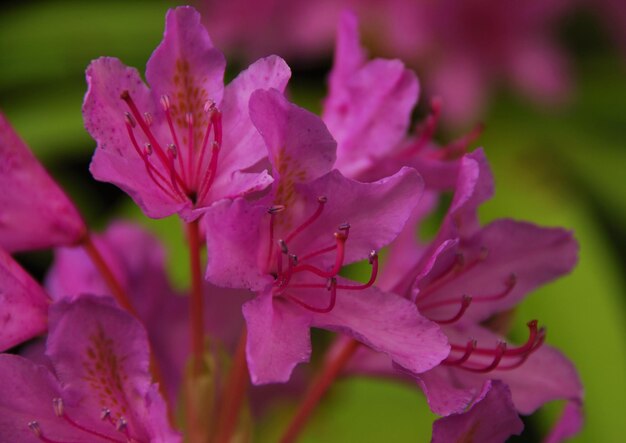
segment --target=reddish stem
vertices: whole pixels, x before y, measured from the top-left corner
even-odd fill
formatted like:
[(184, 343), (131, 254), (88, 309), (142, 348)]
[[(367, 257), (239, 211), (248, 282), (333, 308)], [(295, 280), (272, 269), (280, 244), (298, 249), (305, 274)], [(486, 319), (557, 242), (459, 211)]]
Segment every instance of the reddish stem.
[(246, 358), (246, 338), (247, 334), (244, 326), (239, 342), (231, 371), (224, 390), (221, 397), (221, 407), (217, 424), (217, 429), (214, 440), (215, 443), (228, 443), (235, 429), (243, 403), (249, 382), (247, 361)]
[(337, 353), (335, 357), (328, 361), (311, 384), (303, 400), (300, 404), (296, 413), (280, 440), (280, 443), (291, 443), (295, 442), (301, 432), (321, 399), (359, 347), (360, 343), (350, 338), (341, 348)]
[(203, 280), (201, 268), (201, 244), (199, 228), (199, 221), (196, 220), (187, 224), (188, 231), (189, 253), (191, 273), (191, 290), (189, 307), (190, 311), (191, 339), (191, 346), (193, 358), (193, 373), (198, 376), (202, 369), (203, 343), (204, 332), (203, 319), (203, 292), (202, 288)]

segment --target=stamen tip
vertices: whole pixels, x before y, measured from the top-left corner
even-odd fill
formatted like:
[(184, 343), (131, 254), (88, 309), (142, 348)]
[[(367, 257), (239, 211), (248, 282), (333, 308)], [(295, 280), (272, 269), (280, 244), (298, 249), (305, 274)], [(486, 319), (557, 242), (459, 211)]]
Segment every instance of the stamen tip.
[(283, 254), (288, 254), (288, 248), (286, 243), (283, 239), (279, 239), (278, 242), (280, 248)]
[(319, 203), (323, 204), (327, 203), (328, 200), (326, 196), (319, 196), (317, 199)]
[(52, 403), (53, 401), (53, 408), (56, 416), (61, 418), (64, 414), (64, 404), (62, 398), (53, 398)]
[(41, 437), (42, 435), (41, 427), (37, 421), (29, 421), (27, 425), (30, 429), (37, 437)]
[(130, 95), (128, 90), (125, 90), (120, 94), (120, 98), (125, 101), (130, 99)]

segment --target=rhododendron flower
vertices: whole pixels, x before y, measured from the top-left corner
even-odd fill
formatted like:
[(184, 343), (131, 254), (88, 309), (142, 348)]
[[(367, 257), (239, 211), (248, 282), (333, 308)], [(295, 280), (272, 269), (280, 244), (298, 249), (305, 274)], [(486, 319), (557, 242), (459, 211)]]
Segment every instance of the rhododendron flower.
[(291, 72), (281, 58), (270, 57), (257, 61), (224, 88), (223, 81), (225, 63), (223, 55), (214, 47), (207, 32), (201, 24), (199, 14), (191, 7), (179, 7), (168, 12), (164, 37), (147, 64), (146, 77), (151, 89), (146, 86), (135, 69), (125, 67), (117, 58), (103, 58), (93, 61), (87, 71), (88, 90), (83, 108), (86, 127), (98, 144), (90, 169), (96, 179), (113, 183), (125, 190), (149, 217), (160, 218), (177, 212), (188, 222), (198, 217), (198, 211), (223, 198), (232, 198), (265, 188), (272, 181), (266, 172), (245, 171), (266, 156), (262, 140), (249, 119), (248, 102), (251, 93), (258, 88), (284, 89)]
[(13, 355), (0, 355), (0, 370), (3, 380), (11, 380), (0, 385), (0, 440), (29, 443), (69, 441), (87, 443), (103, 442), (168, 443), (180, 441), (180, 437), (169, 426), (165, 406), (156, 385), (151, 384), (148, 370), (149, 348), (145, 332), (137, 321), (105, 299), (88, 296), (82, 296), (73, 301), (59, 301), (50, 306), (50, 332), (47, 340), (46, 353), (54, 368), (53, 372), (24, 358)]
[(34, 156), (26, 145), (19, 137), (4, 116), (0, 113), (0, 247), (10, 252), (38, 249), (52, 246), (73, 244), (79, 242), (85, 234), (86, 228), (75, 207)]
[[(186, 361), (189, 355), (189, 311), (187, 298), (173, 289), (167, 278), (165, 267), (165, 250), (156, 238), (136, 225), (124, 222), (114, 222), (103, 234), (92, 237), (136, 308), (138, 317), (147, 331), (152, 350), (158, 362), (164, 384), (171, 404), (175, 404)], [(82, 294), (94, 294), (107, 297), (110, 291), (105, 281), (91, 262), (82, 248), (58, 248), (55, 252), (55, 258), (47, 276), (46, 286), (53, 300), (74, 300)], [(249, 298), (249, 291), (218, 288), (206, 283), (203, 291), (206, 300), (204, 316), (207, 331), (213, 339), (220, 339), (232, 349), (243, 322), (240, 312), (242, 303)]]
[(499, 443), (504, 441), (512, 435), (519, 435), (523, 429), (523, 424), (516, 412), (512, 402), (510, 392), (506, 385), (499, 381), (488, 381), (477, 396), (475, 401), (466, 412), (455, 414), (436, 420), (433, 425), (432, 443), (466, 442)]
[[(377, 250), (392, 240), (402, 228), (419, 197), (422, 185), (415, 171), (405, 168), (393, 176), (370, 184), (361, 183), (345, 178), (337, 171), (330, 171), (335, 159), (335, 142), (318, 117), (287, 102), (278, 91), (257, 91), (252, 96), (250, 104), (252, 119), (267, 143), (274, 179), (270, 194), (255, 204), (242, 199), (218, 204), (204, 215), (209, 255), (207, 278), (218, 285), (249, 288), (257, 292), (257, 297), (243, 306), (248, 328), (247, 355), (252, 381), (257, 384), (287, 380), (294, 366), (308, 359), (310, 354), (309, 328), (313, 326), (344, 332), (378, 351), (386, 353), (400, 365), (420, 373), (436, 364), (447, 354), (447, 346), (434, 324), (420, 317), (413, 304), (397, 296), (384, 293), (372, 286), (378, 270)], [(371, 279), (363, 285), (338, 276), (343, 265), (369, 257), (372, 270)]]
[(0, 351), (4, 351), (27, 340), (45, 332), (47, 328), (47, 313), (50, 300), (48, 296), (34, 279), (16, 263), (9, 254), (0, 249)]

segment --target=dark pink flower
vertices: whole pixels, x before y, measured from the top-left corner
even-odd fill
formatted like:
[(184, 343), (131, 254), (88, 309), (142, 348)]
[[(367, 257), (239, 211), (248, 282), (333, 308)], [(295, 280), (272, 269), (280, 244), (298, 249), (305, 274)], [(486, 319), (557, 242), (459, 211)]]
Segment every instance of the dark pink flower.
[(47, 313), (50, 300), (48, 296), (34, 279), (16, 263), (9, 254), (0, 249), (0, 351), (4, 351), (29, 339), (44, 333), (47, 329)]
[[(274, 182), (268, 195), (254, 204), (243, 199), (221, 202), (205, 214), (208, 249), (207, 279), (218, 285), (249, 288), (257, 292), (257, 297), (243, 306), (248, 327), (247, 358), (254, 384), (286, 381), (295, 365), (310, 358), (309, 328), (318, 327), (346, 333), (377, 351), (386, 353), (401, 366), (421, 372), (435, 365), (448, 350), (435, 325), (421, 318), (413, 304), (398, 296), (384, 293), (373, 286), (378, 267), (377, 250), (394, 239), (403, 227), (421, 192), (421, 183), (416, 172), (406, 167), (393, 176), (371, 183), (361, 183), (345, 178), (337, 170), (331, 171), (335, 158), (335, 143), (322, 121), (314, 115), (287, 102), (278, 91), (257, 91), (252, 96), (250, 104), (252, 119), (267, 144)], [(338, 275), (343, 265), (368, 258), (373, 269), (370, 281), (364, 284), (349, 281)]]
[(88, 89), (83, 108), (86, 127), (98, 143), (90, 169), (96, 179), (113, 183), (125, 190), (149, 217), (159, 218), (178, 212), (187, 222), (198, 217), (198, 211), (223, 198), (233, 198), (265, 188), (272, 181), (266, 172), (246, 172), (267, 155), (262, 140), (249, 119), (248, 102), (251, 93), (258, 88), (284, 89), (291, 73), (282, 58), (270, 57), (259, 60), (244, 71), (227, 86), (223, 85), (224, 57), (213, 45), (207, 32), (201, 24), (199, 14), (191, 7), (179, 7), (168, 12), (164, 37), (147, 64), (146, 77), (151, 89), (144, 84), (138, 72), (113, 58), (103, 58), (93, 61), (87, 71)]
[(164, 403), (158, 392), (157, 385), (151, 384), (148, 370), (149, 348), (145, 332), (137, 321), (105, 299), (88, 296), (82, 296), (73, 301), (59, 301), (50, 306), (50, 331), (47, 342), (46, 353), (54, 368), (54, 372), (16, 355), (0, 355), (0, 371), (3, 379), (12, 381), (0, 385), (0, 440), (25, 443), (58, 442), (95, 443), (100, 442), (138, 443), (159, 442), (167, 443), (180, 441), (180, 437), (169, 426)]
[(69, 245), (79, 242), (87, 230), (76, 209), (65, 194), (51, 178), (26, 145), (15, 132), (4, 116), (0, 114), (0, 247), (10, 252), (29, 250), (61, 245)]

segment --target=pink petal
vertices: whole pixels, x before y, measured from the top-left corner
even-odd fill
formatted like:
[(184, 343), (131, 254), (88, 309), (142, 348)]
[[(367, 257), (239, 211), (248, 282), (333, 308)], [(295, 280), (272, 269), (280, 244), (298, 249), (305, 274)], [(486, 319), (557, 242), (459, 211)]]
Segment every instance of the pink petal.
[(418, 81), (414, 73), (405, 68), (401, 61), (378, 59), (365, 63), (363, 49), (358, 46), (355, 16), (344, 14), (340, 23), (339, 37), (335, 65), (330, 77), (330, 90), (324, 106), (323, 119), (338, 143), (336, 167), (349, 177), (354, 177), (361, 171), (372, 165), (372, 162), (390, 152), (404, 137), (409, 126), (412, 110), (416, 103), (419, 91)]
[(584, 419), (581, 402), (575, 401), (569, 401), (566, 405), (558, 422), (544, 441), (546, 443), (558, 443), (565, 441), (579, 433), (582, 428)]
[(209, 100), (219, 104), (223, 94), (223, 78), (225, 67), (225, 60), (223, 54), (213, 46), (211, 39), (201, 22), (200, 14), (192, 7), (184, 6), (168, 10), (163, 41), (155, 50), (147, 64), (146, 77), (153, 91), (153, 96), (157, 104), (162, 94), (172, 97), (173, 111), (174, 121), (181, 131), (186, 131), (187, 125), (185, 118), (185, 113), (191, 113), (197, 122), (205, 121), (204, 105)]
[(272, 174), (277, 184), (275, 203), (289, 205), (291, 201), (294, 183), (303, 183), (314, 179), (328, 172), (334, 163), (336, 143), (319, 117), (312, 113), (292, 104), (277, 90), (258, 90), (252, 94), (250, 101), (250, 117), (265, 141), (273, 169)]
[[(337, 299), (335, 307), (327, 314), (313, 314), (312, 326), (344, 333), (375, 350), (386, 354), (396, 363), (412, 373), (419, 373), (429, 370), (441, 362), (449, 354), (449, 347), (445, 336), (436, 324), (421, 316), (412, 302), (390, 293), (384, 293), (373, 286), (365, 290), (356, 291), (348, 290), (337, 290)], [(355, 283), (341, 279), (341, 283), (353, 284)]]
[(0, 249), (0, 351), (6, 350), (46, 331), (47, 327), (47, 315), (49, 299), (42, 289), (9, 255)]
[(224, 136), (223, 149), (220, 155), (219, 172), (228, 178), (232, 172), (252, 166), (263, 158), (267, 156), (267, 150), (264, 142), (250, 118), (249, 111), (249, 103), (251, 94), (258, 89), (275, 89), (282, 93), (285, 89), (291, 74), (290, 70), (284, 60), (276, 56), (272, 56), (258, 60), (243, 71), (225, 88), (221, 109), (223, 116)]
[(309, 327), (310, 317), (299, 308), (290, 303), (280, 299), (275, 299), (270, 293), (265, 293), (246, 303), (243, 308), (243, 313), (247, 323), (248, 334), (246, 351), (251, 380), (255, 385), (288, 381), (294, 368), (297, 364), (309, 361), (311, 350)]
[(122, 91), (128, 91), (139, 109), (152, 115), (155, 120), (154, 129), (159, 128), (157, 122), (162, 111), (154, 106), (148, 89), (135, 69), (124, 66), (119, 60), (112, 58), (101, 58), (92, 62), (87, 70), (88, 89), (83, 106), (83, 112), (86, 128), (98, 144), (90, 166), (91, 174), (98, 180), (113, 183), (129, 194), (148, 216), (158, 218), (170, 215), (189, 205), (189, 201), (178, 198), (173, 198), (158, 187), (147, 172), (145, 163), (133, 147), (125, 126), (124, 114), (129, 110), (121, 98)]
[(4, 116), (0, 112), (0, 189), (0, 246), (9, 252), (29, 250), (77, 243), (85, 233), (85, 226), (77, 210), (57, 184), (53, 181), (14, 130)]
[(510, 392), (506, 385), (499, 381), (487, 381), (475, 402), (467, 412), (452, 415), (436, 420), (433, 425), (432, 443), (443, 443), (467, 441), (474, 441), (484, 443), (501, 443), (511, 436), (521, 434), (524, 426), (513, 405)]

